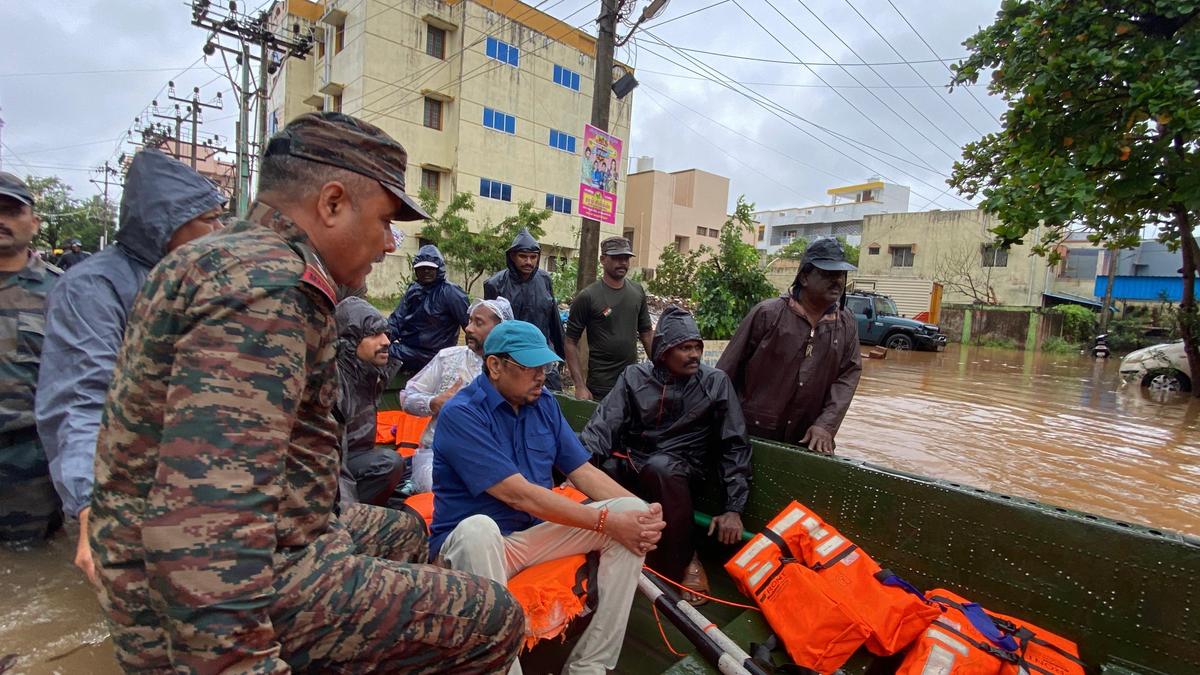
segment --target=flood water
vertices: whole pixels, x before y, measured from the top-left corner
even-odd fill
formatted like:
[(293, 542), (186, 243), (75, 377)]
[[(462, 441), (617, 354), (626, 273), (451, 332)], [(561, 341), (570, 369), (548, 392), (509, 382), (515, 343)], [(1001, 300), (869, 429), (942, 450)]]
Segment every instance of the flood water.
[[(1137, 388), (1120, 387), (1116, 361), (952, 345), (943, 354), (891, 352), (885, 360), (865, 359), (862, 383), (837, 439), (840, 454), (885, 466), (1195, 535), (1200, 535), (1200, 401), (1183, 397), (1159, 402)], [(0, 550), (0, 673), (5, 655), (16, 654), (10, 673), (117, 673), (95, 596), (72, 565), (74, 536), (60, 535), (50, 546), (28, 551)]]

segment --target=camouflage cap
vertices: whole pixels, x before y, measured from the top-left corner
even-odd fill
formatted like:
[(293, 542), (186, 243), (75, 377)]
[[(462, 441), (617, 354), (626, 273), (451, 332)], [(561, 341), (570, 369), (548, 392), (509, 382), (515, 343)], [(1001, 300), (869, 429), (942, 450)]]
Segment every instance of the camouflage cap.
[(624, 237), (618, 236), (612, 236), (602, 241), (600, 245), (600, 251), (602, 255), (613, 256), (634, 256), (630, 241)]
[(405, 173), (407, 166), (407, 153), (403, 146), (377, 127), (351, 116), (335, 112), (305, 113), (292, 120), (268, 142), (265, 156), (287, 155), (344, 169), (374, 179), (401, 201), (402, 206), (395, 219), (405, 221), (426, 219), (430, 217), (405, 190)]

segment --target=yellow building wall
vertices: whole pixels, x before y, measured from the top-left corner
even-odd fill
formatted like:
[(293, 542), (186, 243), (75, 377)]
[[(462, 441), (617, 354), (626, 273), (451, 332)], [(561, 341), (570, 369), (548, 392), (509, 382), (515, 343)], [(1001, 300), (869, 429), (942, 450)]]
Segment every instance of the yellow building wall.
[[(719, 245), (719, 231), (727, 219), (726, 208), (728, 202), (729, 178), (694, 169), (670, 173), (651, 170), (630, 175), (628, 179), (628, 200), (625, 208), (624, 233), (630, 234), (637, 259), (635, 265), (645, 270), (656, 270), (664, 247), (675, 244), (677, 236), (682, 242), (681, 251), (688, 252), (706, 245), (714, 249)], [(703, 228), (705, 233), (700, 233), (697, 228)]]
[[(332, 80), (344, 85), (342, 111), (376, 124), (400, 141), (409, 152), (408, 190), (415, 194), (420, 189), (422, 165), (444, 170), (439, 197), (444, 203), (456, 190), (476, 196), (472, 227), (497, 222), (515, 213), (521, 200), (544, 208), (547, 192), (572, 199), (572, 215), (554, 213), (546, 223), (543, 247), (560, 255), (578, 249), (578, 191), (584, 125), (590, 120), (595, 41), (591, 37), (516, 0), (341, 0), (334, 5), (345, 12), (345, 48), (336, 55), (327, 50)], [(279, 94), (283, 121), (314, 108), (302, 102), (322, 85), (325, 64), (314, 52), (307, 61), (290, 60), (284, 69), (308, 72), (282, 76), (284, 92)], [(613, 99), (609, 130), (626, 142), (618, 190), (618, 211), (615, 224), (601, 224), (601, 238), (621, 233), (626, 197), (625, 169), (633, 93), (622, 100)], [(520, 48), (520, 63), (516, 68), (486, 57), (485, 48), (488, 34)], [(482, 126), (484, 106), (516, 117), (516, 135), (510, 135)], [(444, 61), (426, 53), (427, 19), (447, 30)], [(478, 195), (481, 177), (512, 184), (512, 203), (485, 198)], [(423, 126), (425, 95), (444, 99), (442, 130)], [(581, 74), (579, 93), (552, 82), (555, 63)], [(548, 145), (551, 128), (578, 136), (573, 155)], [(415, 252), (420, 223), (401, 225), (408, 235), (399, 254)]]
[[(969, 260), (970, 275), (992, 290), (999, 304), (1021, 306), (1041, 306), (1043, 292), (1051, 289), (1046, 285), (1053, 273), (1047, 269), (1046, 259), (1031, 254), (1030, 242), (1036, 241), (1040, 233), (1032, 233), (1026, 239), (1026, 244), (1015, 245), (1009, 249), (1007, 266), (984, 268), (982, 262), (981, 246), (992, 243), (994, 237), (989, 230), (999, 222), (980, 210), (957, 210), (869, 215), (865, 217), (859, 267), (859, 275), (904, 278), (916, 278), (946, 282), (939, 278), (939, 267), (945, 267), (955, 260)], [(913, 267), (893, 267), (889, 246), (915, 246)], [(942, 302), (971, 302), (970, 296), (954, 290), (946, 283)], [(869, 249), (878, 245), (879, 253), (871, 256)]]

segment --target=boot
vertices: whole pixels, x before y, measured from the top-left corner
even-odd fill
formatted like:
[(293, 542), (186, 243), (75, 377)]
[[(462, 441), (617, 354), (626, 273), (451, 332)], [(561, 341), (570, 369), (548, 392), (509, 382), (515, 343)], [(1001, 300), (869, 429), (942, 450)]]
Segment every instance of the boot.
[[(707, 575), (697, 555), (695, 553), (686, 568), (681, 583), (685, 587), (707, 595), (710, 591)], [(700, 595), (684, 592), (683, 594), (685, 601), (694, 606), (701, 606), (708, 600)]]

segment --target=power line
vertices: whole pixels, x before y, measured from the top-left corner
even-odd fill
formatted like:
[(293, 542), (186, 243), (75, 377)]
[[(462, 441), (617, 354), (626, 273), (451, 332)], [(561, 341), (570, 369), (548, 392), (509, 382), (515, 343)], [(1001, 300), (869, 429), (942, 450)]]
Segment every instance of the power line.
[[(956, 150), (961, 150), (961, 143), (951, 137), (906, 97), (898, 91), (894, 92), (915, 112), (953, 145)], [(861, 61), (867, 61), (802, 0), (798, 0), (803, 7), (852, 54)], [(868, 92), (877, 100), (923, 138), (928, 142), (936, 146), (932, 140), (913, 125), (908, 119), (897, 112), (881, 98), (873, 92)], [(799, 27), (788, 17), (781, 12), (770, 0), (764, 0), (791, 25), (803, 34)], [(891, 83), (879, 73), (874, 67), (870, 67), (871, 72), (889, 87)], [(946, 152), (939, 147), (938, 149), (952, 161), (956, 161), (959, 157)], [(850, 75), (849, 71), (843, 68), (843, 71)]]
[(687, 17), (730, 2), (732, 0), (720, 0), (714, 3), (672, 18), (661, 21), (645, 27), (646, 30), (664, 25)]
[(82, 75), (107, 74), (141, 73), (152, 72), (167, 72), (181, 70), (178, 67), (174, 68), (154, 68), (120, 69), (89, 70), (73, 71), (17, 72), (19, 73), (0, 73), (0, 78), (46, 77)]
[(680, 51), (732, 59), (789, 65), (815, 66), (820, 67), (824, 66), (833, 67), (839, 66), (850, 67), (879, 66), (906, 66), (914, 64), (940, 63), (958, 61), (965, 57), (945, 59), (931, 59), (921, 60), (860, 63), (822, 62), (791, 60), (786, 60), (710, 51), (700, 49), (683, 47), (674, 47)]
[[(880, 163), (894, 169), (920, 183), (935, 190), (942, 189), (872, 153), (872, 151), (907, 163), (905, 159), (891, 154), (811, 121), (786, 108), (701, 61), (684, 53), (676, 52), (682, 57), (702, 68), (709, 70), (721, 79), (715, 79), (709, 74), (709, 80), (744, 97), (794, 128), (848, 160), (874, 173), (879, 173), (877, 169), (848, 155), (824, 139), (801, 127), (786, 117), (793, 118), (821, 130)], [(684, 69), (697, 74), (701, 73), (661, 55), (647, 47), (648, 51), (658, 57)], [(674, 46), (664, 41), (650, 31), (646, 31), (647, 35), (663, 46), (673, 50)], [(963, 198), (953, 195), (957, 200), (974, 207)], [(914, 193), (923, 198), (925, 197), (914, 190)], [(885, 175), (884, 178), (895, 181)]]
[[(755, 86), (767, 86), (789, 88), (840, 89), (856, 90), (861, 89), (913, 89), (928, 90), (927, 85), (864, 85), (860, 84), (848, 85), (839, 85), (803, 83), (746, 81), (743, 84)], [(706, 81), (707, 78), (644, 68), (636, 68), (638, 74), (653, 74), (671, 78)], [(981, 87), (987, 85), (961, 85), (965, 87), (970, 86)]]
[[(850, 0), (843, 0), (866, 24), (900, 59), (904, 59), (903, 55), (870, 21), (867, 17), (860, 12)], [(938, 96), (941, 101), (977, 134), (981, 137), (985, 134), (976, 127), (952, 104), (945, 98)], [(910, 63), (905, 64), (925, 83), (933, 89), (933, 85)]]
[[(786, 51), (799, 61), (798, 55), (785, 43), (744, 8), (739, 1), (734, 0), (734, 4), (754, 23)], [(890, 135), (875, 119), (860, 108), (839, 90), (832, 90), (839, 98), (857, 112), (882, 134), (886, 137)], [(768, 0), (764, 1), (794, 27), (805, 38), (827, 56), (831, 56), (824, 49), (797, 26), (773, 4)], [(920, 134), (931, 146), (940, 150), (936, 143), (917, 130), (877, 95), (873, 92), (869, 92), (881, 104)], [(932, 171), (937, 171), (928, 164), (921, 155), (897, 138), (893, 136), (892, 140), (911, 155), (924, 164), (923, 168)], [(829, 84), (813, 67), (805, 67), (824, 84)], [(857, 78), (851, 75), (855, 82), (860, 82)], [(953, 156), (941, 151), (953, 160)], [(848, 70), (841, 68), (845, 73), (850, 74)]]
[[(889, 4), (896, 12), (905, 23), (928, 49), (935, 58), (939, 55), (924, 37), (913, 25), (909, 20), (891, 0), (887, 0)], [(983, 110), (987, 114), (992, 118), (999, 123), (1001, 120), (993, 112), (989, 110), (970, 88), (960, 84)], [(953, 70), (948, 64), (942, 63), (951, 74), (955, 74)]]

